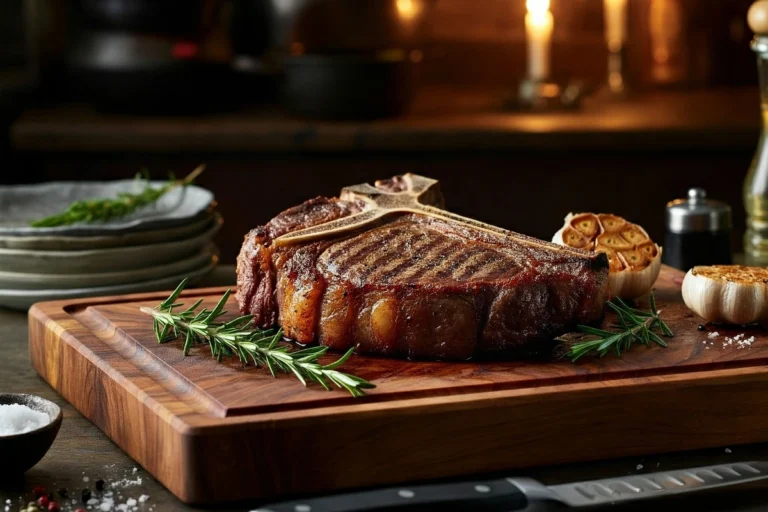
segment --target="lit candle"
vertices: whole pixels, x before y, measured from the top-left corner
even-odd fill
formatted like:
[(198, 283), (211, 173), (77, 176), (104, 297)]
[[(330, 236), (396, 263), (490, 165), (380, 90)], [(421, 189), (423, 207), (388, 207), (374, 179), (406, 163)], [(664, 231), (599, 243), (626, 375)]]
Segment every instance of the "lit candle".
[(627, 0), (604, 0), (605, 32), (606, 41), (609, 51), (613, 53), (618, 52), (622, 49), (626, 36), (626, 12)]
[(549, 54), (553, 24), (553, 16), (549, 10), (550, 0), (526, 0), (527, 13), (525, 19), (528, 50), (528, 78), (540, 81), (549, 77)]

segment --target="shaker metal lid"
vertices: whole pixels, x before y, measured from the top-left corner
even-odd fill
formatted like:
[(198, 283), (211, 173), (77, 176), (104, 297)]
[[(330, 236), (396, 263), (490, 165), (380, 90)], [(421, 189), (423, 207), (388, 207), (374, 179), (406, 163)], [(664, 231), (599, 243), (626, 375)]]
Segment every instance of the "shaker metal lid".
[(705, 190), (698, 188), (691, 188), (688, 192), (688, 199), (678, 199), (667, 203), (666, 214), (666, 220), (667, 230), (673, 233), (683, 233), (731, 230), (731, 209), (729, 205), (720, 201), (707, 199)]

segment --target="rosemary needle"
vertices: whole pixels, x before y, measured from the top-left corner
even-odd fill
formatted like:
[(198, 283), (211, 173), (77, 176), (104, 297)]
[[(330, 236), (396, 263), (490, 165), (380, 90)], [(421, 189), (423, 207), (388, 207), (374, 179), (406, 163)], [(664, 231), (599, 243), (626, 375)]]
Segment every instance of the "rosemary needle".
[(145, 187), (140, 193), (119, 193), (116, 198), (93, 199), (76, 201), (69, 205), (65, 211), (31, 222), (31, 227), (53, 227), (78, 223), (106, 222), (112, 219), (127, 216), (142, 207), (153, 203), (172, 189), (190, 184), (205, 170), (205, 165), (201, 164), (185, 178), (181, 180), (169, 179), (168, 183), (158, 188), (153, 188), (148, 178), (145, 177)]
[(618, 356), (630, 349), (633, 343), (637, 342), (647, 346), (652, 342), (665, 348), (667, 344), (655, 331), (666, 337), (674, 337), (673, 333), (659, 315), (661, 313), (657, 310), (653, 291), (649, 296), (650, 311), (642, 311), (633, 308), (619, 298), (615, 298), (608, 303), (608, 307), (617, 314), (619, 324), (615, 326), (621, 330), (614, 332), (587, 326), (578, 326), (579, 331), (590, 335), (594, 339), (573, 344), (567, 356), (574, 362), (592, 351), (601, 357), (612, 351)]
[(317, 360), (327, 352), (327, 347), (311, 347), (291, 352), (289, 346), (280, 343), (283, 331), (277, 329), (261, 330), (252, 328), (252, 315), (241, 316), (227, 322), (220, 322), (219, 318), (226, 313), (224, 309), (231, 290), (226, 291), (213, 309), (198, 309), (203, 299), (182, 310), (183, 304), (176, 302), (188, 282), (185, 278), (170, 296), (155, 308), (141, 307), (140, 311), (152, 316), (154, 320), (153, 328), (157, 341), (161, 343), (180, 337), (184, 338), (183, 352), (186, 356), (194, 345), (207, 344), (213, 357), (220, 361), (223, 356), (237, 356), (243, 364), (251, 362), (257, 366), (266, 366), (275, 377), (276, 372), (291, 373), (306, 386), (310, 382), (316, 382), (329, 391), (331, 383), (357, 397), (365, 395), (365, 390), (376, 386), (364, 379), (335, 370), (351, 356), (352, 348), (335, 362), (323, 366)]

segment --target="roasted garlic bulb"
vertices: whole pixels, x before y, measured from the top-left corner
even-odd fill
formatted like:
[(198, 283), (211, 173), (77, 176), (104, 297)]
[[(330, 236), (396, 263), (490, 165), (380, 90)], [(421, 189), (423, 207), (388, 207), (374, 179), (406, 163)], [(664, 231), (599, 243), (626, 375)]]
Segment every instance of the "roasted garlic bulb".
[(662, 248), (652, 241), (644, 229), (638, 225), (633, 224), (618, 216), (610, 214), (579, 213), (568, 215), (565, 219), (565, 224), (554, 236), (552, 242), (560, 244), (606, 254), (609, 264), (610, 295), (624, 299), (635, 299), (645, 294), (651, 290), (660, 272)]
[(712, 266), (696, 266), (685, 275), (682, 287), (682, 294), (686, 306), (701, 317), (710, 322), (736, 324), (740, 325), (756, 323), (768, 325), (768, 273), (768, 269), (735, 265), (716, 265)]

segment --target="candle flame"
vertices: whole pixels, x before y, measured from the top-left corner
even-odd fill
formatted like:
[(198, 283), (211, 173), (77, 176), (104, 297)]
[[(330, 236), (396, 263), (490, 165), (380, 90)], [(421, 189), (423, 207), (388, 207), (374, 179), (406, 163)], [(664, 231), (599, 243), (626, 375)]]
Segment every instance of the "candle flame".
[(548, 12), (550, 5), (550, 0), (526, 0), (526, 7), (529, 13), (534, 16), (543, 16)]

